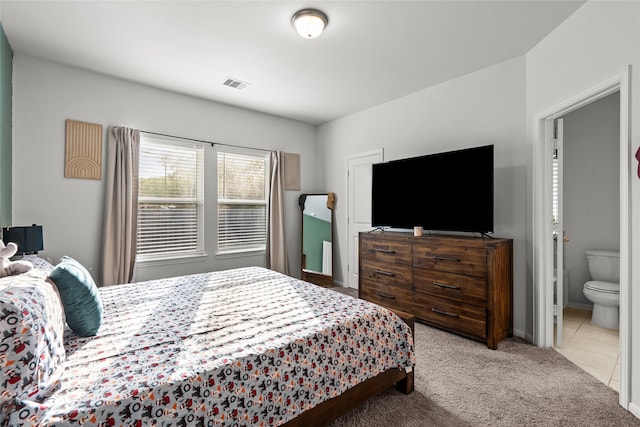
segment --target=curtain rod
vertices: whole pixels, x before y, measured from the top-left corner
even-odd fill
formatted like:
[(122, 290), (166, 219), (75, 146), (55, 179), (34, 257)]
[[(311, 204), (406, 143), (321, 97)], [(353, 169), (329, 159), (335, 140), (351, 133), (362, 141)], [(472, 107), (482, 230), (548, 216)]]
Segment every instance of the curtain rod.
[(198, 139), (183, 137), (172, 135), (154, 132), (144, 130), (140, 130), (140, 132), (155, 135), (186, 140), (203, 143), (210, 144), (212, 148), (216, 145), (221, 145), (230, 147), (241, 148), (260, 151), (267, 152), (271, 152), (275, 150), (270, 150), (246, 146), (229, 144), (217, 142), (207, 141)]

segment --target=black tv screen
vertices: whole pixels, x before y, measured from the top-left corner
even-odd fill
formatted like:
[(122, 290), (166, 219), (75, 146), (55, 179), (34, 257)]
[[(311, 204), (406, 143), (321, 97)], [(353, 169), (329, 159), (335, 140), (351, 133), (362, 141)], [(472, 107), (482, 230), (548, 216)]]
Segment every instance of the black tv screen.
[(494, 172), (494, 155), (493, 145), (477, 147), (397, 160), (373, 165), (372, 174), (372, 226), (377, 227), (402, 228), (406, 229), (421, 226), (426, 230), (436, 230), (486, 233), (493, 232)]

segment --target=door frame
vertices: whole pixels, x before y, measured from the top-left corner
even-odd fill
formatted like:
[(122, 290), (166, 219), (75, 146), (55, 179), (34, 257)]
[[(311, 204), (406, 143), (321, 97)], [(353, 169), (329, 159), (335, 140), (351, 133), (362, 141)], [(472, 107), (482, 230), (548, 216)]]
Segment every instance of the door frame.
[[(564, 283), (564, 209), (563, 205), (564, 189), (563, 177), (564, 159), (564, 118), (556, 118), (554, 125), (555, 130), (553, 137), (556, 142), (556, 146), (558, 169), (558, 212), (555, 257), (556, 272), (555, 287), (555, 304), (554, 313), (556, 329), (555, 346), (560, 347), (563, 345), (563, 327), (564, 321), (563, 316), (565, 287), (569, 284)], [(547, 146), (547, 150), (555, 151), (553, 146)], [(547, 144), (552, 141), (547, 140)]]
[(632, 151), (630, 133), (630, 65), (616, 74), (554, 106), (536, 115), (533, 124), (533, 261), (534, 315), (534, 344), (543, 347), (553, 346), (553, 248), (551, 206), (551, 151), (546, 149), (554, 119), (617, 91), (620, 91), (620, 139), (619, 143), (620, 159), (620, 351), (620, 381), (619, 404), (629, 410), (630, 396), (630, 357), (631, 307), (630, 290), (631, 268), (630, 264), (631, 244), (630, 233), (631, 229), (630, 196), (631, 182), (630, 159)]

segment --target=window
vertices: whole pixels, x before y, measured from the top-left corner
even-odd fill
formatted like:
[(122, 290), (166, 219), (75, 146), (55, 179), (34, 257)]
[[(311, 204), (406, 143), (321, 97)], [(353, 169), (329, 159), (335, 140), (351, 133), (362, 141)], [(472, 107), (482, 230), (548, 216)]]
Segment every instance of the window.
[(201, 144), (188, 143), (178, 138), (141, 134), (139, 162), (139, 198), (137, 233), (137, 251), (138, 261), (172, 258), (204, 254), (203, 235), (203, 148)]
[(252, 150), (239, 150), (219, 146), (217, 150), (218, 214), (218, 253), (227, 253), (260, 250), (265, 250), (267, 228), (269, 172), (269, 154)]

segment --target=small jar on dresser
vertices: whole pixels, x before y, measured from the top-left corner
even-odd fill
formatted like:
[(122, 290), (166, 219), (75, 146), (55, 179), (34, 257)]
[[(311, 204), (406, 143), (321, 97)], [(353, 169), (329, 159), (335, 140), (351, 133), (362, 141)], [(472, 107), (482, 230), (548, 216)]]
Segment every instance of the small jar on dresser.
[(414, 315), (417, 320), (432, 326), (483, 342), (491, 349), (496, 349), (499, 341), (512, 334), (512, 285), (513, 275), (511, 239), (431, 234), (419, 236), (399, 232), (376, 231), (359, 234), (359, 297), (396, 310), (400, 310)]

